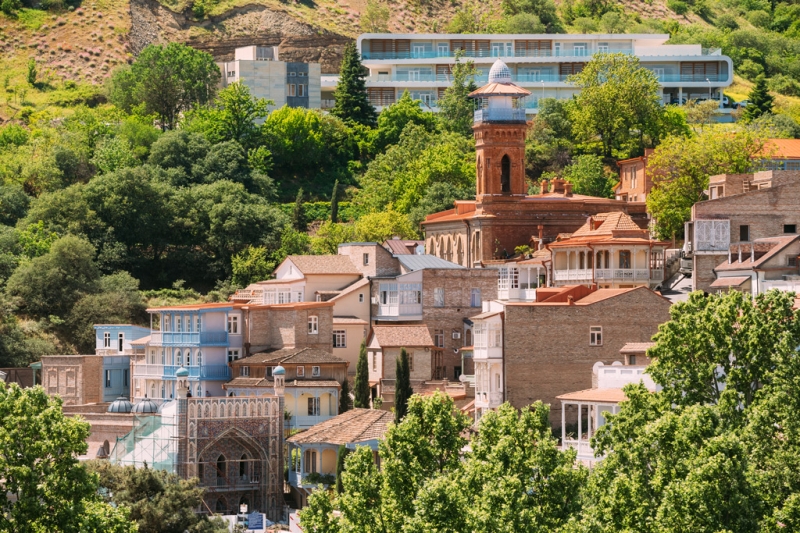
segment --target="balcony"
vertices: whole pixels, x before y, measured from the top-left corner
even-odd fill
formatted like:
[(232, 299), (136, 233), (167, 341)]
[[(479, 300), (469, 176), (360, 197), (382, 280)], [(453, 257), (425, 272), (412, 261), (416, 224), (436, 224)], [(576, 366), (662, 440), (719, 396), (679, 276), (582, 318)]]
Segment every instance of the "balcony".
[(526, 122), (526, 113), (524, 108), (503, 108), (501, 109), (486, 109), (476, 110), (474, 113), (474, 121), (476, 124), (484, 122)]
[(422, 315), (422, 304), (420, 303), (416, 304), (411, 303), (407, 304), (379, 304), (377, 318), (382, 319), (391, 318), (400, 320), (405, 319), (411, 320), (416, 319), (421, 319)]
[(579, 440), (577, 439), (565, 438), (562, 443), (562, 450), (565, 451), (571, 448), (577, 450), (577, 459), (582, 462), (591, 464), (597, 461), (597, 458), (595, 458), (593, 449), (588, 441), (584, 439)]
[[(498, 58), (507, 59), (511, 58), (562, 57), (589, 57), (596, 53), (621, 53), (631, 55), (635, 52), (631, 49), (614, 50), (600, 49), (590, 50), (586, 49), (552, 50), (534, 50), (522, 49), (511, 52), (506, 49), (492, 49), (485, 48), (476, 50), (463, 50), (459, 51), (464, 58)], [(452, 58), (456, 57), (457, 52), (453, 50), (411, 50), (407, 51), (375, 52), (362, 51), (361, 55), (363, 60), (388, 60), (421, 59)]]
[[(226, 380), (230, 379), (231, 375), (230, 367), (227, 365), (193, 365), (186, 367), (189, 372), (189, 379)], [(176, 371), (182, 367), (179, 365), (163, 365), (163, 379), (174, 379)], [(162, 366), (160, 365), (145, 365), (148, 366)]]
[[(416, 82), (449, 84), (453, 81), (450, 75), (438, 73), (402, 72), (403, 73), (383, 74), (375, 74), (367, 77), (366, 81), (372, 83), (380, 83), (397, 82), (412, 83)], [(556, 83), (563, 83), (567, 81), (568, 75), (537, 73), (524, 73), (522, 74), (512, 74), (512, 81), (519, 83), (539, 83), (543, 82)], [(479, 74), (470, 78), (477, 84), (484, 84), (488, 82), (488, 74)]]
[(572, 269), (568, 270), (555, 270), (554, 275), (555, 281), (592, 281), (592, 269)]
[(134, 377), (156, 377), (161, 378), (164, 373), (164, 365), (154, 364), (142, 364), (144, 365), (137, 364), (134, 368)]
[(650, 269), (617, 269), (595, 269), (595, 279), (598, 280), (637, 281), (650, 281)]
[(157, 346), (227, 346), (228, 342), (228, 333), (225, 331), (205, 331), (201, 332), (151, 332), (151, 344)]

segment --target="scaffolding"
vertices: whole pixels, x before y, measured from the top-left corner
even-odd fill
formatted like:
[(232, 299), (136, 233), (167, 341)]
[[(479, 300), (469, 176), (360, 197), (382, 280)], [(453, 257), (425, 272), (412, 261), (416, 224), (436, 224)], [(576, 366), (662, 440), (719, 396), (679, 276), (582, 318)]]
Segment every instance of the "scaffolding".
[(122, 437), (118, 437), (110, 456), (111, 463), (127, 466), (142, 467), (146, 465), (151, 468), (177, 473), (178, 443), (177, 402), (173, 401), (164, 404), (160, 413), (145, 415), (135, 415), (134, 427), (129, 433)]

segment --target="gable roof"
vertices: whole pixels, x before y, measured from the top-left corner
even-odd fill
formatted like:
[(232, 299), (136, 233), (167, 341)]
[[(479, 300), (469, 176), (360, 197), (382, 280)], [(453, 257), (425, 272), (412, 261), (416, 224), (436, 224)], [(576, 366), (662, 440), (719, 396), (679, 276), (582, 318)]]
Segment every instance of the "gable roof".
[(373, 326), (373, 336), (377, 341), (380, 347), (384, 348), (389, 347), (423, 347), (434, 346), (433, 340), (427, 327), (420, 325), (396, 325), (392, 326)]
[(342, 255), (290, 255), (285, 259), (292, 262), (303, 275), (314, 274), (351, 274), (358, 275), (361, 273), (352, 262), (348, 256)]
[(633, 342), (629, 343), (626, 343), (620, 351), (621, 354), (635, 354), (644, 353), (655, 345), (655, 342)]
[(416, 253), (413, 250), (418, 246), (424, 246), (424, 241), (397, 239), (388, 239), (383, 244), (384, 247), (394, 255), (412, 255)]
[(369, 285), (370, 281), (369, 279), (365, 277), (340, 290), (338, 294), (330, 299), (329, 301), (335, 301), (341, 299), (359, 289), (368, 285)]
[[(512, 302), (506, 303), (506, 307), (543, 306), (566, 306), (570, 305), (579, 306), (591, 305), (602, 301), (621, 296), (637, 291), (646, 291), (656, 297), (661, 299), (668, 304), (669, 302), (666, 298), (644, 286), (620, 289), (594, 289), (580, 285), (569, 285), (556, 289), (549, 288), (545, 289), (549, 295), (545, 300), (530, 302)], [(570, 302), (569, 296), (572, 296), (572, 302)], [(558, 291), (553, 294), (553, 290)]]
[[(780, 252), (800, 238), (800, 234), (756, 239), (749, 245), (755, 247), (756, 252), (768, 251), (751, 262), (751, 255), (746, 243), (737, 246), (743, 247), (742, 260), (740, 263), (738, 251), (735, 253), (731, 252), (731, 262), (725, 261), (713, 269), (715, 273), (733, 270), (744, 270), (757, 268), (776, 256)], [(743, 251), (747, 248), (747, 254)]]
[(770, 154), (770, 159), (800, 159), (800, 139), (768, 139), (766, 142), (765, 151)]
[(394, 416), (392, 412), (383, 410), (355, 408), (314, 426), (287, 439), (287, 441), (296, 444), (317, 444), (321, 443), (339, 445), (358, 443), (382, 438), (386, 432), (389, 424), (393, 422)]
[(304, 348), (287, 348), (265, 352), (256, 353), (245, 358), (239, 359), (232, 363), (237, 365), (244, 364), (281, 364), (285, 363), (298, 364), (337, 363), (345, 365), (349, 363), (343, 359), (334, 356), (330, 353), (320, 349), (306, 347)]

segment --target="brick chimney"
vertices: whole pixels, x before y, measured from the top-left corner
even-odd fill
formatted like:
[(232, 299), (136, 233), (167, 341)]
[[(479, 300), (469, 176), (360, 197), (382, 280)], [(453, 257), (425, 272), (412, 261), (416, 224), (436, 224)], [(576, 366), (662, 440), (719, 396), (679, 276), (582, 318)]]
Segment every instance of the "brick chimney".
[(573, 194), (572, 191), (573, 184), (569, 182), (565, 182), (564, 187), (564, 195), (567, 197), (572, 197)]
[(569, 306), (573, 306), (575, 305), (574, 298), (572, 295), (568, 295), (567, 298), (567, 302)]
[(549, 191), (549, 183), (547, 179), (541, 181), (540, 185), (541, 189), (540, 190), (541, 194), (547, 194)]

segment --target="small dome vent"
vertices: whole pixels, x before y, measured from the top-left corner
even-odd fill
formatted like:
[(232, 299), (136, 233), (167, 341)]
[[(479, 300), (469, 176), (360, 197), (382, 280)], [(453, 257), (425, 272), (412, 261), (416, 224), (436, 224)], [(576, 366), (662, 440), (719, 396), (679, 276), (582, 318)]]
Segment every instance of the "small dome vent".
[(273, 369), (273, 375), (285, 375), (285, 368), (279, 365)]
[(140, 401), (133, 405), (132, 412), (138, 414), (154, 414), (158, 412), (158, 405), (154, 402), (146, 397)]
[(510, 70), (506, 64), (501, 60), (497, 59), (491, 68), (489, 73), (488, 80), (489, 83), (511, 83), (512, 79)]
[(120, 396), (112, 402), (109, 406), (107, 412), (112, 413), (131, 413), (133, 408), (133, 404), (124, 396)]

